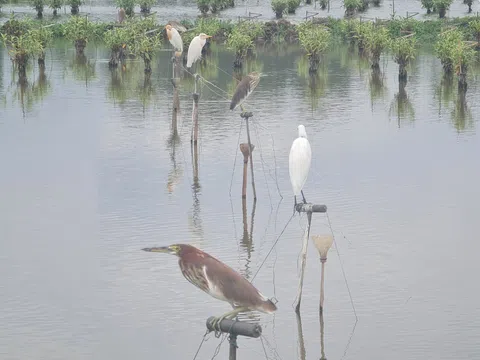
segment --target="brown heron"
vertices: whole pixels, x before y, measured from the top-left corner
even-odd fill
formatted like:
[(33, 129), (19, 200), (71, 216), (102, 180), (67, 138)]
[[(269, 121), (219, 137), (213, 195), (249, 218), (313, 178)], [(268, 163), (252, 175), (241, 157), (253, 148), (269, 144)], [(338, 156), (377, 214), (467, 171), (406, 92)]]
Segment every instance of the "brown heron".
[(237, 86), (231, 101), (230, 110), (234, 110), (236, 107), (240, 106), (243, 112), (244, 110), (242, 105), (243, 103), (255, 89), (259, 82), (261, 74), (257, 72), (251, 72), (241, 80)]
[(233, 310), (215, 318), (212, 325), (214, 328), (224, 319), (231, 319), (241, 312), (252, 311), (258, 311), (270, 314), (277, 310), (276, 305), (270, 300), (260, 293), (251, 283), (237, 272), (225, 264), (208, 254), (193, 246), (186, 244), (174, 244), (169, 246), (146, 248), (142, 249), (143, 251), (166, 253), (178, 256), (179, 260), (178, 262), (182, 273), (188, 281), (216, 299), (228, 302), (232, 306)]

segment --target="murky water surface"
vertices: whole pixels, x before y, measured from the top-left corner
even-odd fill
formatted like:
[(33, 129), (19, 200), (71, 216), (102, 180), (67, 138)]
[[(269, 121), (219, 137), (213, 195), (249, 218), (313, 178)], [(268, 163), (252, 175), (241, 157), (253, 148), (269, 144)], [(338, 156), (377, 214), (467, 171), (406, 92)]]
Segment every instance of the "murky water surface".
[[(229, 305), (209, 297), (184, 279), (173, 256), (141, 252), (145, 246), (189, 243), (201, 247), (251, 279), (277, 239), (278, 243), (253, 282), (265, 295), (279, 299), (275, 316), (261, 316), (262, 339), (239, 338), (238, 359), (261, 359), (268, 358), (291, 359), (319, 359), (322, 355), (318, 309), (320, 268), (317, 250), (310, 243), (302, 304), (300, 338), (293, 306), (298, 284), (298, 258), (307, 217), (296, 215), (290, 222), (293, 202), (288, 174), (288, 153), (299, 123), (306, 126), (313, 153), (312, 168), (304, 190), (308, 201), (327, 204), (338, 248), (331, 249), (327, 260), (323, 351), (328, 359), (474, 359), (480, 357), (479, 261), (478, 219), (480, 199), (479, 70), (472, 67), (466, 102), (458, 100), (455, 84), (443, 82), (440, 62), (428, 52), (421, 52), (410, 68), (406, 91), (399, 90), (396, 65), (388, 55), (382, 59), (382, 76), (372, 79), (368, 65), (346, 49), (338, 46), (328, 56), (318, 79), (307, 79), (303, 55), (296, 49), (259, 51), (257, 59), (245, 65), (245, 71), (261, 70), (265, 75), (246, 106), (254, 112), (252, 130), (257, 200), (252, 220), (252, 192), (249, 184), (246, 217), (242, 215), (241, 186), (242, 164), (237, 145), (247, 139), (238, 111), (228, 111), (229, 98), (236, 82), (230, 73), (234, 54), (214, 45), (206, 63), (196, 69), (206, 81), (200, 81), (200, 132), (198, 165), (192, 157), (190, 142), (193, 79), (184, 73), (180, 89), (179, 138), (171, 138), (172, 93), (170, 51), (159, 52), (150, 81), (144, 81), (143, 62), (129, 61), (126, 71), (108, 69), (109, 51), (89, 44), (85, 59), (76, 61), (72, 44), (59, 42), (47, 55), (46, 72), (41, 74), (36, 65), (28, 71), (29, 85), (20, 87), (5, 49), (0, 47), (0, 358), (5, 359), (192, 359), (204, 334), (206, 318), (229, 310)], [(313, 215), (312, 235), (330, 233), (329, 222), (323, 213)], [(210, 359), (220, 341), (210, 334), (197, 359)], [(359, 320), (354, 328), (355, 318), (341, 267), (342, 263)], [(218, 358), (227, 357), (227, 340), (221, 346)]]

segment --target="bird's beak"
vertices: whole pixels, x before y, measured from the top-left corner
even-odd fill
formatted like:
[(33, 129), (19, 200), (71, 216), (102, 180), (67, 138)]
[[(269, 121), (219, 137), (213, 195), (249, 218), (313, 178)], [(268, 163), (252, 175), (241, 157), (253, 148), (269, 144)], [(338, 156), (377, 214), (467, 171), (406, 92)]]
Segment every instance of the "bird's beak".
[(165, 253), (169, 253), (171, 252), (169, 247), (167, 246), (163, 246), (165, 247), (157, 247), (145, 248), (141, 249), (144, 251), (151, 252)]
[(208, 38), (212, 38), (212, 36), (207, 35), (206, 37)]

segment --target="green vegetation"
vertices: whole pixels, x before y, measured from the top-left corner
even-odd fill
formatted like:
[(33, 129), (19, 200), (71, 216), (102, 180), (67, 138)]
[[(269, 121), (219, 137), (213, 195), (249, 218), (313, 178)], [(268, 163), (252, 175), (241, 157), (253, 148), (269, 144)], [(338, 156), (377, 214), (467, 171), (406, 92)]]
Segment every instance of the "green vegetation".
[(449, 8), (453, 2), (453, 0), (433, 0), (433, 5), (434, 9), (438, 10), (439, 14), (439, 18), (444, 18), (446, 14), (446, 12)]
[(272, 0), (271, 3), (271, 7), (275, 14), (277, 19), (278, 19), (282, 18), (284, 13), (286, 12), (288, 5), (288, 1), (286, 0)]
[(44, 67), (45, 65), (45, 51), (50, 44), (52, 43), (53, 39), (53, 33), (51, 29), (47, 27), (43, 26), (38, 26), (29, 31), (33, 33), (32, 34), (42, 46), (42, 50), (38, 55), (38, 63), (40, 67)]
[(31, 0), (31, 4), (33, 8), (37, 11), (37, 16), (38, 18), (42, 18), (45, 4), (45, 1), (43, 0)]
[(476, 55), (471, 42), (466, 42), (462, 33), (456, 29), (451, 29), (441, 34), (438, 41), (435, 46), (435, 52), (440, 59), (445, 73), (448, 77), (454, 70), (458, 78), (458, 88), (459, 92), (467, 92), (467, 72), (469, 67), (473, 62)]
[(217, 13), (219, 11), (229, 7), (234, 7), (234, 0), (196, 0), (198, 9), (199, 9), (202, 14), (207, 14), (209, 10), (213, 13)]
[(301, 0), (287, 0), (287, 12), (290, 14), (294, 14), (299, 6), (300, 6), (301, 2)]
[(59, 8), (60, 10), (65, 2), (62, 0), (50, 0), (48, 1), (48, 5), (53, 11), (53, 15), (56, 16)]
[(388, 45), (390, 40), (389, 33), (385, 27), (381, 26), (377, 26), (372, 23), (368, 23), (372, 25), (367, 25), (367, 30), (365, 34), (364, 41), (367, 50), (370, 56), (371, 64), (372, 68), (376, 70), (379, 69), (379, 63), (381, 54)]
[(132, 38), (128, 28), (122, 28), (118, 27), (107, 31), (104, 35), (104, 41), (106, 45), (110, 48), (111, 52), (111, 56), (109, 62), (109, 68), (116, 68), (119, 63), (124, 63), (126, 58), (126, 53), (128, 41)]
[(123, 8), (125, 11), (126, 15), (130, 17), (133, 16), (134, 13), (134, 9), (136, 4), (136, 0), (115, 0), (116, 4), (118, 8)]
[(344, 0), (345, 15), (348, 16), (352, 16), (356, 13), (354, 12), (360, 11), (363, 5), (363, 1), (361, 0)]
[(406, 68), (410, 61), (414, 59), (415, 53), (416, 39), (411, 34), (406, 36), (397, 38), (391, 40), (389, 46), (391, 51), (393, 55), (394, 60), (399, 66), (399, 83), (403, 82), (406, 83), (407, 79), (407, 72)]
[(243, 64), (243, 61), (248, 54), (253, 54), (254, 46), (254, 41), (264, 36), (263, 25), (264, 24), (256, 22), (248, 21), (244, 21), (235, 26), (232, 31), (228, 36), (226, 44), (227, 44), (227, 47), (235, 52), (234, 68), (241, 68)]
[(141, 57), (144, 61), (144, 70), (145, 74), (151, 74), (151, 62), (156, 51), (160, 46), (160, 37), (158, 32), (159, 26), (153, 17), (147, 17), (141, 20), (133, 19), (127, 24), (127, 30), (131, 35), (128, 45), (132, 54)]
[(73, 15), (77, 15), (79, 12), (79, 7), (85, 2), (82, 0), (67, 0), (67, 4), (70, 5), (71, 9), (71, 14)]
[(298, 31), (300, 44), (307, 54), (309, 61), (309, 73), (316, 73), (320, 62), (321, 55), (325, 52), (329, 45), (331, 35), (329, 31), (323, 26), (315, 24), (311, 22), (304, 22), (298, 26)]
[(95, 36), (95, 31), (96, 27), (87, 17), (79, 16), (72, 16), (65, 24), (63, 30), (65, 36), (69, 39), (74, 42), (76, 50), (77, 56), (83, 55), (87, 42)]
[(421, 6), (427, 10), (427, 14), (430, 14), (434, 8), (434, 0), (421, 0)]
[(17, 68), (19, 77), (21, 83), (26, 83), (26, 70), (29, 60), (33, 57), (42, 55), (45, 51), (38, 33), (34, 30), (32, 21), (28, 19), (23, 21), (19, 21), (11, 17), (7, 23), (2, 26), (2, 32), (1, 37), (3, 42), (7, 48), (11, 58)]
[(330, 0), (320, 0), (320, 6), (322, 10), (325, 10), (327, 8), (329, 1)]
[(140, 7), (142, 13), (145, 14), (149, 14), (151, 10), (151, 7), (157, 3), (157, 0), (139, 0), (138, 3), (138, 4)]
[(467, 5), (468, 7), (468, 13), (471, 13), (472, 11), (473, 0), (463, 0), (463, 3)]
[(2, 9), (2, 7), (3, 5), (7, 3), (7, 0), (0, 0), (0, 13)]

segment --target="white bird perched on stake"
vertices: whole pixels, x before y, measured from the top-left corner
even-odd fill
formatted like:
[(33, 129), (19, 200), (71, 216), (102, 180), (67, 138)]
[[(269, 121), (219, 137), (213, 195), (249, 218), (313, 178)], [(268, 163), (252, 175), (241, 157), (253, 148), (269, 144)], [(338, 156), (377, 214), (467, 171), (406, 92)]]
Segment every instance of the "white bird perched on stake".
[(200, 33), (200, 34), (193, 38), (189, 46), (187, 56), (187, 68), (190, 68), (197, 60), (201, 58), (201, 54), (204, 44), (205, 46), (206, 40), (207, 38), (211, 38), (212, 36), (207, 35), (203, 33)]
[(165, 27), (167, 35), (169, 41), (176, 50), (175, 55), (178, 57), (182, 54), (183, 50), (183, 42), (181, 37), (179, 33), (176, 28), (172, 27), (169, 23)]
[(297, 201), (296, 197), (301, 194), (305, 204), (306, 202), (303, 192), (303, 188), (307, 179), (311, 164), (311, 148), (309, 143), (304, 125), (298, 125), (298, 137), (293, 142), (290, 150), (289, 159), (289, 173), (295, 200), (295, 207), (296, 209)]

